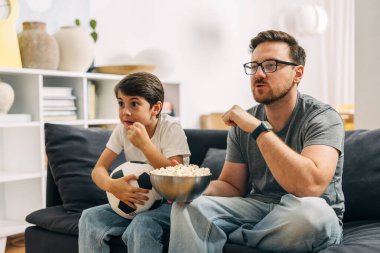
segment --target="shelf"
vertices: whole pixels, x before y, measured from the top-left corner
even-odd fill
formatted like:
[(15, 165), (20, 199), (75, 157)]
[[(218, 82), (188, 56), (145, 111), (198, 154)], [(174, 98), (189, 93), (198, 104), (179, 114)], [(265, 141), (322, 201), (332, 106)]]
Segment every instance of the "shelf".
[(116, 124), (120, 122), (120, 120), (118, 119), (92, 119), (94, 120), (89, 120), (87, 121), (88, 125), (103, 125)]
[[(114, 92), (114, 86), (126, 75), (119, 75), (99, 73), (87, 73), (52, 70), (0, 67), (0, 79), (12, 86), (15, 94), (15, 100), (8, 114), (29, 114), (32, 121), (22, 121), (22, 116), (16, 116), (18, 123), (13, 117), (11, 122), (5, 122), (5, 116), (0, 126), (0, 251), (8, 236), (23, 232), (30, 225), (24, 221), (28, 214), (45, 206), (46, 192), (46, 168), (47, 161), (45, 151), (45, 136), (44, 127), (45, 123), (71, 125), (80, 128), (100, 127), (111, 130), (120, 122), (118, 116), (118, 104)], [(44, 106), (45, 102), (43, 98), (44, 87), (72, 87), (72, 95), (76, 97), (75, 103), (77, 117), (65, 118), (50, 118), (44, 116)], [(161, 80), (165, 90), (165, 100), (172, 103), (176, 115), (180, 117), (180, 87), (179, 82)], [(23, 202), (13, 201), (21, 196), (23, 197)], [(12, 117), (8, 115), (7, 120)]]
[(0, 238), (21, 233), (23, 233), (27, 227), (31, 226), (31, 224), (23, 221), (16, 221), (4, 220), (0, 220)]
[(41, 172), (16, 172), (0, 171), (0, 183), (8, 182), (12, 182), (16, 181), (32, 179), (39, 178), (41, 178)]
[(0, 121), (0, 128), (5, 128), (22, 127), (38, 127), (40, 126), (40, 122), (36, 121), (32, 121), (34, 122), (15, 122), (1, 123)]
[(45, 120), (44, 123), (58, 124), (67, 125), (77, 125), (82, 126), (84, 124), (84, 120), (80, 120), (68, 121), (53, 121)]
[[(96, 79), (103, 80), (103, 79), (110, 80), (116, 80), (114, 81), (120, 80), (126, 76), (124, 75), (111, 74), (103, 73), (79, 72), (66, 71), (56, 70), (35, 69), (27, 68), (22, 68), (4, 67), (0, 67), (0, 72), (4, 74), (13, 74), (17, 75), (21, 74), (40, 75), (48, 76), (65, 77), (73, 77), (86, 78), (96, 80)], [(179, 82), (175, 80), (161, 80), (163, 84), (178, 85)]]
[(12, 74), (17, 75), (22, 74), (37, 75), (41, 75), (55, 77), (75, 77), (93, 79), (121, 80), (124, 76), (122, 75), (107, 74), (99, 73), (77, 72), (66, 71), (56, 70), (34, 69), (28, 68), (18, 68), (4, 67), (0, 67), (0, 72), (4, 74)]

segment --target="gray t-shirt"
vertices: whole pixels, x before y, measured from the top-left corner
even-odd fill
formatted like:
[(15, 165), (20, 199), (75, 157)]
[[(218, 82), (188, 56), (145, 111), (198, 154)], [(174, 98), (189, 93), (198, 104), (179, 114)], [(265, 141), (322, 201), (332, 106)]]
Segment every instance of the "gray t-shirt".
[[(326, 145), (336, 148), (340, 153), (334, 177), (321, 197), (325, 199), (334, 210), (341, 222), (343, 217), (344, 209), (344, 197), (342, 189), (343, 156), (344, 150), (344, 130), (342, 121), (340, 115), (330, 106), (320, 102), (310, 96), (298, 93), (297, 104), (284, 128), (274, 133), (295, 151), (299, 153), (306, 147), (310, 145)], [(226, 161), (237, 163), (243, 163), (247, 164), (249, 172), (248, 187), (248, 196), (267, 203), (279, 203), (281, 197), (287, 193), (278, 183), (274, 178), (267, 165), (254, 139), (247, 133), (236, 127), (230, 129), (228, 136)], [(260, 103), (247, 111), (262, 121), (266, 119), (264, 106)]]

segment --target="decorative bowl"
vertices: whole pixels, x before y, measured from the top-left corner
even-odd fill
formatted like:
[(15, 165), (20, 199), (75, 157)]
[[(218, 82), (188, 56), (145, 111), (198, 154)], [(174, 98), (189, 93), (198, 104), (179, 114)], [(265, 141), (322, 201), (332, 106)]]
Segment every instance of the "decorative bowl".
[(151, 73), (154, 71), (155, 67), (154, 65), (113, 65), (109, 66), (101, 66), (95, 67), (95, 72), (100, 73), (116, 74), (121, 75), (126, 75), (138, 72), (147, 72)]
[(201, 176), (179, 176), (159, 175), (150, 173), (150, 179), (152, 184), (154, 188), (159, 194), (166, 199), (171, 201), (184, 202), (189, 202), (200, 196), (202, 194), (209, 184), (211, 179), (211, 175)]

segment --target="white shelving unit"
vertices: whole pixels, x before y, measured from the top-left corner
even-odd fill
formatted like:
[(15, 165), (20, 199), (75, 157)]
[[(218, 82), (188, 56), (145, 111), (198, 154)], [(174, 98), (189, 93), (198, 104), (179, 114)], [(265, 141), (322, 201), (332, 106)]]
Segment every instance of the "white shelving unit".
[[(45, 120), (43, 114), (43, 102), (42, 91), (44, 86), (72, 87), (73, 95), (76, 96), (77, 120), (69, 121), (48, 121), (54, 123), (72, 125), (85, 128), (106, 125), (112, 125), (118, 123), (117, 104), (113, 89), (116, 83), (125, 76), (91, 73), (81, 73), (45, 70), (8, 68), (0, 68), (0, 80), (11, 85), (15, 93), (15, 100), (9, 114), (31, 114), (32, 122), (16, 122), (0, 123), (0, 253), (5, 244), (7, 236), (22, 233), (28, 225), (25, 221), (26, 215), (45, 206), (45, 192), (46, 164), (44, 150), (44, 124)], [(180, 87), (178, 82), (163, 82), (165, 91), (165, 101), (170, 101), (173, 105), (177, 116), (179, 116), (180, 108)], [(88, 82), (94, 83), (96, 88), (96, 115), (94, 119), (89, 119), (88, 96)]]

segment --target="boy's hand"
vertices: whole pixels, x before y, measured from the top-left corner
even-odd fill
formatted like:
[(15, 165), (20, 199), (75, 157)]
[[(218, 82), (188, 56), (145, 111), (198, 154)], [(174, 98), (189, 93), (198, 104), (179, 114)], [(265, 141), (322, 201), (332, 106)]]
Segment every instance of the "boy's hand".
[(145, 126), (138, 122), (136, 122), (132, 124), (134, 125), (129, 126), (127, 130), (127, 137), (133, 145), (141, 150), (147, 142), (151, 141), (150, 140), (149, 136), (146, 130)]
[(141, 188), (131, 186), (129, 183), (130, 180), (136, 180), (139, 178), (138, 177), (132, 174), (121, 178), (116, 179), (112, 179), (109, 192), (111, 193), (117, 198), (126, 204), (130, 207), (135, 209), (138, 208), (134, 205), (137, 204), (144, 205), (145, 201), (149, 198), (141, 193), (147, 193), (150, 191), (149, 190)]
[(180, 164), (177, 160), (173, 159), (169, 162), (171, 162), (171, 166), (173, 166), (173, 167)]

